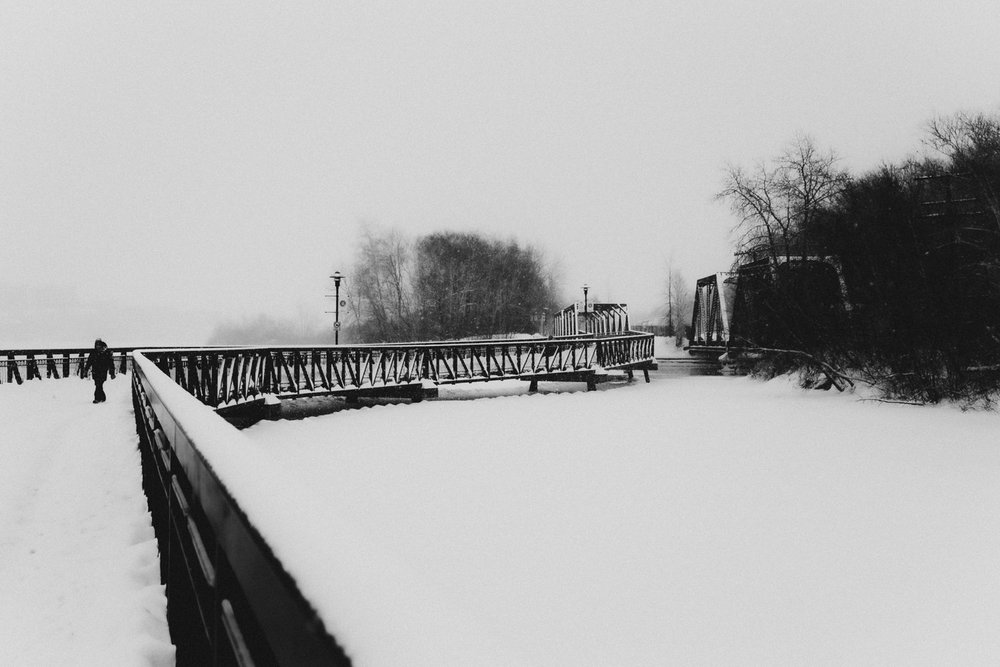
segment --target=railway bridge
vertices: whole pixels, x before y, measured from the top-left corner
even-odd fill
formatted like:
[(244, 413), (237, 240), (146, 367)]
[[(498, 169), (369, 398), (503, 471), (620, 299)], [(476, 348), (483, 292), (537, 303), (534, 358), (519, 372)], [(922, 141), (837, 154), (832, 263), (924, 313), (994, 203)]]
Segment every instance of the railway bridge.
[[(131, 374), (132, 399), (143, 466), (143, 483), (160, 547), (162, 580), (166, 585), (169, 618), (180, 664), (217, 665), (349, 665), (349, 659), (254, 524), (214, 471), (205, 452), (215, 440), (228, 438), (237, 430), (223, 418), (237, 414), (263, 416), (276, 401), (312, 396), (342, 396), (350, 402), (365, 397), (391, 397), (418, 400), (434, 394), (439, 385), (514, 379), (531, 383), (530, 390), (547, 381), (582, 382), (591, 390), (615, 371), (631, 376), (656, 369), (652, 334), (629, 331), (619, 309), (611, 308), (589, 319), (599, 333), (580, 332), (560, 337), (478, 341), (420, 342), (385, 345), (112, 349), (119, 372)], [(0, 350), (0, 382), (17, 383), (83, 376), (87, 348)]]

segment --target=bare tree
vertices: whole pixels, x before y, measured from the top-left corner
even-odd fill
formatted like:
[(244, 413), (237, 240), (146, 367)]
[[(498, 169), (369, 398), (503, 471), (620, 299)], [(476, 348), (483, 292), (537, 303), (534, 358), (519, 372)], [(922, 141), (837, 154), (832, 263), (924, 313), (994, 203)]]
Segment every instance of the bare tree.
[(534, 248), (521, 246), (514, 241), (505, 241), (468, 233), (440, 232), (421, 237), (416, 245), (419, 268), (415, 275), (414, 286), (421, 330), (429, 338), (444, 338), (535, 331), (544, 309), (554, 309), (552, 278), (546, 272), (541, 253)]
[(384, 232), (370, 226), (363, 229), (355, 263), (352, 271), (353, 283), (351, 298), (352, 306), (359, 321), (359, 333), (362, 340), (373, 342), (400, 341), (412, 338), (413, 328), (411, 279), (413, 258), (412, 243), (395, 230)]
[(938, 117), (929, 122), (927, 128), (930, 145), (950, 159), (952, 170), (969, 176), (975, 184), (976, 195), (986, 214), (990, 217), (995, 229), (1000, 232), (1000, 114), (968, 113), (962, 112), (950, 117)]
[(742, 286), (734, 308), (741, 311), (739, 337), (754, 345), (796, 345), (803, 349), (815, 345), (832, 325), (839, 299), (817, 299), (811, 296), (815, 284), (822, 283), (824, 295), (830, 283), (839, 286), (835, 268), (808, 262), (808, 258), (822, 250), (811, 238), (850, 181), (846, 172), (838, 168), (836, 153), (818, 150), (812, 138), (800, 135), (769, 163), (760, 163), (750, 172), (730, 166), (724, 186), (716, 198), (727, 201), (738, 216), (737, 270)]
[(666, 311), (664, 319), (667, 336), (675, 336), (677, 344), (681, 343), (686, 334), (686, 329), (690, 321), (693, 309), (693, 294), (690, 285), (681, 272), (668, 265), (666, 285)]
[(838, 158), (833, 151), (821, 152), (809, 136), (800, 136), (770, 163), (758, 163), (750, 172), (738, 166), (729, 166), (723, 189), (715, 197), (728, 202), (740, 221), (736, 228), (739, 235), (737, 243), (738, 253), (765, 253), (775, 262), (782, 256), (788, 261), (796, 252), (803, 257), (808, 254), (808, 235), (817, 215), (832, 203), (849, 179), (847, 173), (837, 167)]

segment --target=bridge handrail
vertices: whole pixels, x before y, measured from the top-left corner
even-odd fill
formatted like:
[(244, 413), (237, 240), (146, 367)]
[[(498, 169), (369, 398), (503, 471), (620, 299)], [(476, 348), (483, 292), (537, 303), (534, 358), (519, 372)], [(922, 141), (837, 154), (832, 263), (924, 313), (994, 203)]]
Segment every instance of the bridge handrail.
[[(141, 352), (134, 352), (133, 404), (142, 455), (146, 489), (162, 553), (186, 571), (181, 577), (170, 577), (171, 585), (187, 587), (188, 597), (167, 590), (171, 600), (186, 599), (197, 611), (188, 608), (186, 615), (201, 630), (183, 638), (189, 660), (202, 664), (244, 664), (243, 658), (249, 656), (280, 665), (349, 665), (343, 651), (284, 567), (205, 456), (206, 446), (219, 447), (231, 442), (239, 452), (244, 436), (173, 383)], [(168, 609), (168, 613), (185, 615), (185, 609)]]
[[(87, 357), (95, 348), (27, 348), (0, 350), (0, 384), (15, 382), (19, 384), (26, 380), (48, 378), (58, 379), (72, 375), (85, 378), (84, 370)], [(134, 348), (117, 348), (109, 348), (119, 373), (127, 373), (129, 357)], [(20, 370), (24, 369), (24, 378)]]
[(444, 384), (518, 378), (525, 379), (560, 374), (632, 368), (655, 360), (652, 334), (631, 331), (612, 335), (589, 335), (555, 338), (476, 341), (424, 342), (336, 346), (249, 346), (226, 348), (184, 348), (141, 351), (178, 384), (207, 405), (220, 407), (258, 398), (268, 394), (283, 396), (316, 394), (426, 382)]

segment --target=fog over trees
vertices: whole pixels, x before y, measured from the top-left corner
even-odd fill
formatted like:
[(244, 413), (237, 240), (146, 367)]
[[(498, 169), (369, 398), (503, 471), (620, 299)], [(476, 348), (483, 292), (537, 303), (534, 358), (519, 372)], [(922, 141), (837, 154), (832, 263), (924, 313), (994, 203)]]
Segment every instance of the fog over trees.
[(559, 301), (553, 275), (540, 250), (519, 243), (470, 233), (438, 232), (411, 239), (394, 230), (381, 230), (369, 227), (364, 231), (349, 278), (347, 332), (351, 338), (360, 342), (389, 342), (413, 340), (438, 340), (495, 335), (540, 332), (542, 316), (559, 308)]

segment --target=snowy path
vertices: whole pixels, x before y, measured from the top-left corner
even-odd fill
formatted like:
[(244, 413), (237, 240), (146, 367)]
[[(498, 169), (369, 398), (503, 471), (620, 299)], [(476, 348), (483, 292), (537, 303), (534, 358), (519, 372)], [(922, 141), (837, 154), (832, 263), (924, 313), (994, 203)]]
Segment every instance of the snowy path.
[(106, 384), (107, 404), (92, 405), (92, 383), (74, 378), (0, 386), (0, 580), (0, 665), (172, 665), (174, 653), (165, 622), (165, 600), (160, 582), (157, 549), (143, 493), (128, 378), (120, 376)]

